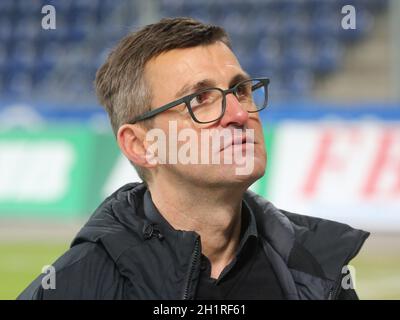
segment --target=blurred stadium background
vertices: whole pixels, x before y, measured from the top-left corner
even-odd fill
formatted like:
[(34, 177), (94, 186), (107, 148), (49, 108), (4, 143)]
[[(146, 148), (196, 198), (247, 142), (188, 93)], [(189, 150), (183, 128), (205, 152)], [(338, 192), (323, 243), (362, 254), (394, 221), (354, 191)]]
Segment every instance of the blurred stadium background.
[[(163, 17), (189, 16), (224, 26), (231, 36), (234, 49), (244, 67), (251, 75), (271, 77), (269, 109), (262, 114), (269, 155), (267, 175), (251, 187), (283, 209), (338, 220), (373, 232), (355, 262), (357, 291), (362, 299), (400, 299), (400, 1), (370, 0), (150, 0), (143, 1), (113, 0), (0, 0), (0, 299), (14, 299), (41, 271), (43, 266), (51, 263), (67, 249), (73, 236), (104, 197), (124, 183), (137, 180), (137, 175), (118, 151), (106, 116), (96, 101), (93, 88), (95, 73), (112, 46), (127, 32)], [(43, 30), (41, 8), (48, 3), (56, 8), (56, 30)], [(356, 29), (342, 29), (343, 5), (353, 5), (356, 10)]]

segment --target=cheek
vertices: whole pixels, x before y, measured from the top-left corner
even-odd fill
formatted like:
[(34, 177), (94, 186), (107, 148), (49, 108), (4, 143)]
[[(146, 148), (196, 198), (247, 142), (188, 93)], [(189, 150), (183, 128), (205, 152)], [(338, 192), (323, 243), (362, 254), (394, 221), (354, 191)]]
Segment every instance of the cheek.
[(252, 121), (250, 126), (247, 128), (254, 131), (254, 137), (257, 142), (261, 144), (264, 144), (265, 139), (264, 137), (264, 133), (262, 123), (258, 120), (260, 119), (254, 119), (254, 121)]
[(262, 157), (262, 158), (266, 159), (267, 157), (267, 151), (264, 144), (263, 143), (259, 143), (261, 144), (258, 144), (259, 149), (259, 153)]

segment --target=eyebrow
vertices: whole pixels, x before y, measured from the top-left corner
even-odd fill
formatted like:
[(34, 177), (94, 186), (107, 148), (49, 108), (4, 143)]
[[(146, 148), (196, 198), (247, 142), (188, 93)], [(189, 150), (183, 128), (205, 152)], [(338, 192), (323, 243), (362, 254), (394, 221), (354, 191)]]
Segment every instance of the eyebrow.
[[(216, 84), (215, 80), (209, 79), (204, 79), (194, 84), (187, 84), (182, 87), (176, 94), (176, 98), (180, 98), (186, 95), (187, 94), (193, 93), (200, 90), (216, 86)], [(246, 73), (238, 73), (230, 80), (229, 84), (229, 88), (230, 88), (237, 84), (237, 83), (241, 81), (250, 79), (250, 76)]]

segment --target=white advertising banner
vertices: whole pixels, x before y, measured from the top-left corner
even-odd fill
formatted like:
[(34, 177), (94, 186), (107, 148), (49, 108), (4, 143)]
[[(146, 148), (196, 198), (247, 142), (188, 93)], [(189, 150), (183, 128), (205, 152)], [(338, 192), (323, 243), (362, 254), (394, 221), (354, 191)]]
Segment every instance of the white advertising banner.
[(298, 121), (280, 123), (277, 127), (274, 136), (273, 150), (269, 150), (272, 158), (268, 170), (267, 198), (280, 208), (295, 212), (341, 221), (360, 228), (400, 231), (400, 122), (382, 122), (366, 120), (354, 122), (314, 121), (310, 122)]

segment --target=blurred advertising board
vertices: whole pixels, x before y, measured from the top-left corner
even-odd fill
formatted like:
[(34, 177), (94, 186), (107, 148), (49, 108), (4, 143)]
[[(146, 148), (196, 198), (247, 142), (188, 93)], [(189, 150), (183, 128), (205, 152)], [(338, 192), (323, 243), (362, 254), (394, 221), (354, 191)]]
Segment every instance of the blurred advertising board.
[[(103, 184), (118, 154), (113, 142), (113, 138), (109, 135), (96, 134), (91, 130), (82, 126), (58, 126), (25, 130), (15, 129), (0, 132), (0, 216), (7, 216), (11, 217), (28, 216), (66, 217), (86, 214), (93, 206), (93, 202), (98, 200), (96, 196), (98, 188), (93, 187), (99, 184)], [(106, 151), (99, 154), (103, 148), (111, 151)]]
[[(268, 155), (267, 174), (252, 186), (252, 190), (264, 196), (280, 208), (291, 211), (345, 222), (360, 228), (391, 230), (400, 230), (400, 122), (367, 119), (358, 121), (310, 120), (286, 120), (264, 125)], [(102, 133), (83, 125), (59, 125), (55, 127), (43, 127), (33, 130), (11, 129), (0, 133), (0, 217), (45, 217), (66, 218), (89, 215), (104, 198), (126, 182), (140, 181), (130, 163), (120, 154), (112, 133)]]

